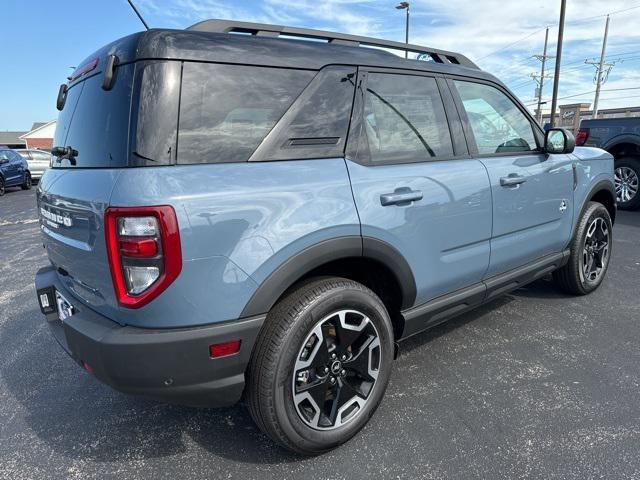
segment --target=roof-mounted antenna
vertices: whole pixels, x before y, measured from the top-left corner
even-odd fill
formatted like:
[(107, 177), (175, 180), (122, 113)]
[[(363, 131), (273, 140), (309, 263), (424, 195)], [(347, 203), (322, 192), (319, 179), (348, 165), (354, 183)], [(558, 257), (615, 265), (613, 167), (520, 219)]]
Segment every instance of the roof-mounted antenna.
[(148, 29), (149, 31), (149, 27), (148, 25), (136, 7), (133, 3), (132, 0), (127, 0), (129, 4), (134, 11), (137, 16), (143, 24), (147, 31)]

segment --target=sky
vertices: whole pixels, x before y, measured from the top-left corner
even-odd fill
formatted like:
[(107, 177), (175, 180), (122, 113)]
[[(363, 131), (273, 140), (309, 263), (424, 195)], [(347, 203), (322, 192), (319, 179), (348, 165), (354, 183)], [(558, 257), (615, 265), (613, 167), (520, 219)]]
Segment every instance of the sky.
[[(59, 86), (76, 65), (104, 44), (144, 28), (125, 0), (0, 0), (0, 17), (3, 21), (0, 57), (3, 73), (0, 77), (0, 130), (28, 130), (33, 122), (56, 119), (55, 100)], [(548, 55), (555, 55), (560, 0), (411, 0), (410, 40), (413, 43), (460, 52), (505, 82), (526, 105), (533, 109), (536, 83), (529, 75), (540, 72), (540, 62), (532, 56), (542, 53), (546, 26), (550, 27)], [(595, 68), (585, 62), (599, 59), (606, 13), (612, 13), (606, 61), (614, 64), (602, 89), (599, 108), (633, 106), (640, 105), (640, 0), (568, 0), (558, 104), (593, 102)], [(203, 19), (219, 18), (282, 24), (292, 26), (330, 30), (404, 41), (404, 12), (394, 8), (398, 2), (378, 0), (134, 0), (150, 26), (182, 29)], [(551, 103), (552, 79), (546, 79), (542, 100)], [(551, 59), (547, 73), (553, 73), (555, 60)]]

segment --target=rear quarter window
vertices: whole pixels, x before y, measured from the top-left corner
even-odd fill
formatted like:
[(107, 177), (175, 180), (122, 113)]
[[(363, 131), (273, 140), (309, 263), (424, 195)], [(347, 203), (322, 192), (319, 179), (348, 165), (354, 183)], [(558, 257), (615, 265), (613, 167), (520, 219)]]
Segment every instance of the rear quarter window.
[(183, 72), (179, 123), (177, 164), (236, 162), (247, 161), (258, 146), (314, 76), (315, 72), (286, 69), (229, 65), (204, 64), (185, 62)]

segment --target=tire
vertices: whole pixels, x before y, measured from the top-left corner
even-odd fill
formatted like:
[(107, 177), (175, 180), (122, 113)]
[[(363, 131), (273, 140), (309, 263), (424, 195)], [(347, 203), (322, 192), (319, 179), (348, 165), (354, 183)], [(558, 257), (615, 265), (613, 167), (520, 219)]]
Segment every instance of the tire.
[(553, 273), (555, 283), (566, 292), (577, 295), (585, 295), (597, 289), (604, 279), (610, 261), (612, 248), (612, 222), (608, 211), (602, 204), (595, 202), (589, 202), (578, 223), (574, 237), (570, 245), (570, 256), (567, 264)]
[(0, 196), (3, 196), (5, 193), (5, 183), (3, 178), (1, 176), (0, 179)]
[(635, 210), (640, 208), (640, 159), (632, 157), (623, 157), (615, 161), (615, 178), (617, 201), (618, 208), (628, 210)]
[(31, 174), (28, 172), (26, 172), (24, 181), (21, 187), (23, 190), (27, 190), (31, 189), (32, 185), (32, 181)]
[(268, 316), (254, 349), (248, 370), (247, 401), (251, 416), (262, 431), (283, 447), (303, 455), (316, 455), (334, 448), (350, 439), (366, 424), (380, 403), (386, 389), (391, 371), (394, 353), (392, 324), (385, 306), (373, 292), (359, 283), (341, 278), (326, 277), (311, 280), (296, 288), (274, 306)]

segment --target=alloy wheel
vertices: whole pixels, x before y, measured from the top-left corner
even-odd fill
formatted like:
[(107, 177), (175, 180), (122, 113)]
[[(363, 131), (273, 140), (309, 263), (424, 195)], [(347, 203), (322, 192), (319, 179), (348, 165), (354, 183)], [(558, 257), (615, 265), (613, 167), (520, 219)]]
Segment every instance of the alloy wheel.
[(592, 221), (587, 230), (583, 249), (581, 271), (584, 280), (591, 282), (597, 281), (605, 269), (608, 262), (610, 238), (608, 226), (602, 217), (597, 217)]
[(617, 200), (619, 202), (626, 203), (631, 201), (637, 194), (639, 186), (639, 179), (637, 173), (630, 167), (623, 166), (615, 169), (615, 184)]
[(318, 322), (304, 341), (296, 357), (293, 375), (293, 399), (296, 410), (301, 420), (309, 427), (320, 430), (332, 430), (352, 421), (364, 408), (374, 388), (382, 361), (379, 334), (373, 322), (364, 314), (355, 310), (341, 310), (327, 316)]

